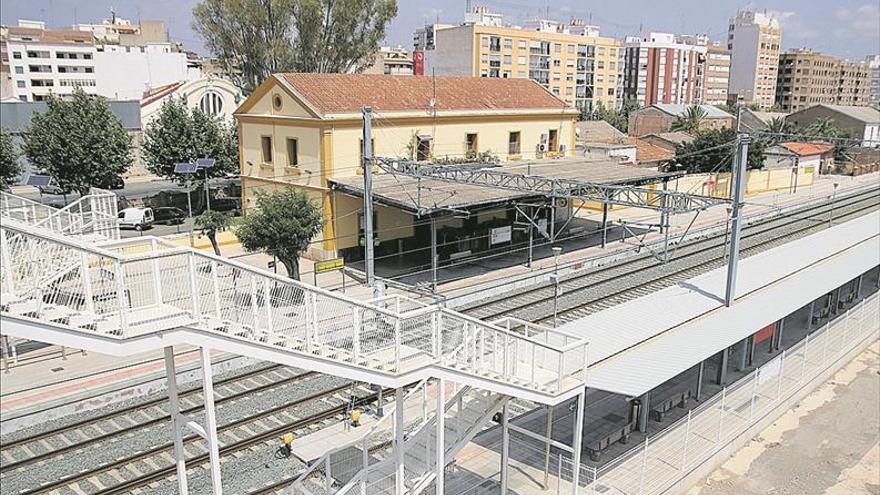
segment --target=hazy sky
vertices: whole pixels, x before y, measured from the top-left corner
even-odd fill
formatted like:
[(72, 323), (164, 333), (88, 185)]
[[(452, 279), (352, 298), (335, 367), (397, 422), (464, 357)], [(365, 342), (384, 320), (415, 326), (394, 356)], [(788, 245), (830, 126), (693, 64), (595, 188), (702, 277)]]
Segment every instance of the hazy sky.
[[(646, 0), (591, 1), (581, 0), (490, 0), (484, 1), (472, 0), (473, 5), (484, 5), (503, 14), (508, 22), (518, 23), (549, 11), (551, 19), (566, 20), (572, 16), (581, 17), (600, 26), (603, 34), (620, 37), (638, 33), (640, 26), (657, 31), (706, 34), (720, 41), (726, 39), (727, 20), (739, 8), (746, 6), (775, 12), (781, 20), (783, 28), (783, 48), (809, 46), (816, 50), (839, 56), (860, 59), (869, 54), (880, 53), (880, 0), (764, 0), (747, 3), (725, 0), (690, 0), (668, 1)], [(201, 41), (191, 28), (191, 8), (198, 0), (1, 0), (0, 5), (0, 20), (5, 25), (14, 24), (18, 18), (45, 20), (50, 26), (64, 26), (77, 22), (92, 22), (108, 16), (112, 5), (120, 16), (133, 19), (164, 19), (174, 40), (181, 41), (190, 49), (206, 55)], [(386, 44), (411, 47), (413, 30), (426, 22), (460, 22), (465, 8), (465, 1), (398, 0), (400, 12), (389, 27)]]

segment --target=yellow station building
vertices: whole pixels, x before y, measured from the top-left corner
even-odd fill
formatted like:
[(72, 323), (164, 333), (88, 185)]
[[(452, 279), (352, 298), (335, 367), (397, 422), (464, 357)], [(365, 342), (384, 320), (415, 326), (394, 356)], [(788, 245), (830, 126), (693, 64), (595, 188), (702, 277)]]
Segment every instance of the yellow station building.
[[(449, 76), (428, 77), (361, 74), (273, 74), (236, 111), (240, 141), (240, 163), (244, 209), (254, 206), (256, 193), (292, 186), (307, 191), (322, 208), (326, 225), (309, 254), (320, 259), (340, 255), (357, 258), (363, 241), (360, 229), (362, 199), (341, 184), (355, 185), (362, 174), (362, 108), (369, 105), (373, 111), (373, 144), (374, 156), (418, 160), (461, 161), (487, 154), (501, 162), (574, 156), (576, 110), (536, 82), (526, 79), (497, 79)], [(444, 190), (420, 188), (417, 192), (421, 206), (377, 201), (376, 214), (378, 252), (401, 252), (423, 243), (418, 230), (425, 205), (451, 204), (466, 196), (463, 188), (444, 183)], [(375, 193), (386, 198), (404, 190), (402, 179), (377, 176)], [(496, 218), (499, 213), (485, 214), (484, 219)], [(460, 219), (449, 218), (449, 224), (463, 223)]]

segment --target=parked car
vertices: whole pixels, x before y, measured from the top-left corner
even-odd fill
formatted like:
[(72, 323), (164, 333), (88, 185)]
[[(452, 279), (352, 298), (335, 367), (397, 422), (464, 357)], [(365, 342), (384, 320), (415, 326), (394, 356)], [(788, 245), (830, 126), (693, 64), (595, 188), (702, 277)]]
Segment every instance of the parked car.
[(144, 208), (132, 207), (121, 210), (118, 215), (120, 229), (132, 229), (140, 231), (151, 227), (154, 221), (153, 209), (148, 207)]
[(154, 217), (154, 223), (159, 224), (173, 225), (182, 224), (185, 220), (186, 214), (182, 209), (174, 207), (158, 207), (153, 209)]

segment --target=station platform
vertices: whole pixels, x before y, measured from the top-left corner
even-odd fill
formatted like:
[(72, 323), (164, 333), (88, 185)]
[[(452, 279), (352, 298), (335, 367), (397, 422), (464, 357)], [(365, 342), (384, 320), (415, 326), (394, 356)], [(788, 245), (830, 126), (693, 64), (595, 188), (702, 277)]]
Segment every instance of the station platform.
[(627, 302), (563, 325), (558, 329), (590, 342), (590, 365), (587, 383), (590, 387), (631, 396), (638, 396), (757, 331), (789, 314), (828, 291), (880, 265), (880, 212), (875, 212), (742, 260), (739, 265), (735, 304), (729, 308), (723, 305), (727, 272), (723, 267), (647, 296)]

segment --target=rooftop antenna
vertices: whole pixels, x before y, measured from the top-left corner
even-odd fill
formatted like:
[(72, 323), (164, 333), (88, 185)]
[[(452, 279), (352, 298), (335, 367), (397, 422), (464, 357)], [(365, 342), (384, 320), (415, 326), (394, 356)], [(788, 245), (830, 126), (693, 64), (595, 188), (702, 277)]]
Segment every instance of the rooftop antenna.
[(114, 7), (112, 5), (110, 8), (111, 22), (111, 24), (116, 24), (116, 12)]

